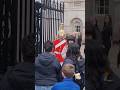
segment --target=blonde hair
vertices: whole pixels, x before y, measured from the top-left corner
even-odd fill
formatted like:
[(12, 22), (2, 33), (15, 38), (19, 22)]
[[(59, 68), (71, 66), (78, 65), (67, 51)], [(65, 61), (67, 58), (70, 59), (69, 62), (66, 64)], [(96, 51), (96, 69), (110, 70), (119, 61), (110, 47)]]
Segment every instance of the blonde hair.
[(75, 66), (71, 64), (64, 64), (62, 68), (62, 71), (64, 75), (68, 78), (72, 78), (74, 76), (75, 70)]

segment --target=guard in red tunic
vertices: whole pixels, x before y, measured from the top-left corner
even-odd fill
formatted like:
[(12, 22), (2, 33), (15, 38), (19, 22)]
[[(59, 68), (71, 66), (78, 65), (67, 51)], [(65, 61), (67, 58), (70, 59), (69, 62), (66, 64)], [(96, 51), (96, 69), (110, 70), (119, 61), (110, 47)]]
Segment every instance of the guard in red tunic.
[(59, 30), (58, 34), (58, 38), (57, 39), (53, 41), (54, 45), (54, 50), (53, 51), (56, 57), (60, 63), (63, 63), (65, 56), (66, 58), (67, 46), (67, 40), (65, 38), (65, 34), (63, 28), (63, 27), (61, 24), (62, 28)]
[(52, 52), (54, 52), (56, 57), (59, 61), (61, 64), (63, 62), (66, 55), (66, 51), (64, 50), (66, 50), (66, 46), (67, 42), (65, 39), (61, 40), (62, 39), (58, 39), (53, 41), (55, 48), (54, 46), (54, 51)]

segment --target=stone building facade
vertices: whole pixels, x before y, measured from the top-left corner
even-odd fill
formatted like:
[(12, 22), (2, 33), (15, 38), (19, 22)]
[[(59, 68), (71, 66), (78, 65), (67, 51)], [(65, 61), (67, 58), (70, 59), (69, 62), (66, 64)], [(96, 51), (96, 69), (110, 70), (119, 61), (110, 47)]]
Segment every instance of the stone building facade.
[(84, 39), (85, 35), (84, 37), (85, 33), (84, 35), (85, 25), (85, 0), (64, 0), (64, 29), (67, 34), (70, 34), (75, 32), (76, 33), (81, 34), (83, 39)]
[(85, 15), (86, 20), (92, 16), (96, 17), (98, 21), (98, 23), (100, 30), (102, 30), (104, 22), (104, 16), (106, 15), (110, 15), (112, 17), (113, 29), (113, 39), (116, 40), (119, 38), (118, 32), (120, 35), (118, 27), (119, 29), (120, 27), (119, 27), (120, 25), (120, 0), (85, 0), (85, 4), (86, 14), (85, 13), (86, 17)]

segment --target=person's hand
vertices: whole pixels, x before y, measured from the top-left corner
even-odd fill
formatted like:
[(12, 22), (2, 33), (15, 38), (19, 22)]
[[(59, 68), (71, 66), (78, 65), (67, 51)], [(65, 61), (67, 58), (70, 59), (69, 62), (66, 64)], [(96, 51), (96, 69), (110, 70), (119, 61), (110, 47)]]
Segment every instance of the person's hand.
[(81, 77), (80, 73), (75, 73), (74, 76), (75, 74), (75, 79), (78, 80), (82, 79), (81, 78)]

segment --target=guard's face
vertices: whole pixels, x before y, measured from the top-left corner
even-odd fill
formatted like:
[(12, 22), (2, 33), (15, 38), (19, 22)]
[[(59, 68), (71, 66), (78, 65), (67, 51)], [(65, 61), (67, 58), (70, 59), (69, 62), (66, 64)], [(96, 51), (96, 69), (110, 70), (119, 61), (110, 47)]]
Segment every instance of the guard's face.
[(59, 35), (60, 37), (64, 37), (64, 31), (62, 29), (60, 32), (59, 30)]
[(59, 34), (59, 38), (62, 39), (66, 38), (65, 37), (65, 35), (63, 34)]

